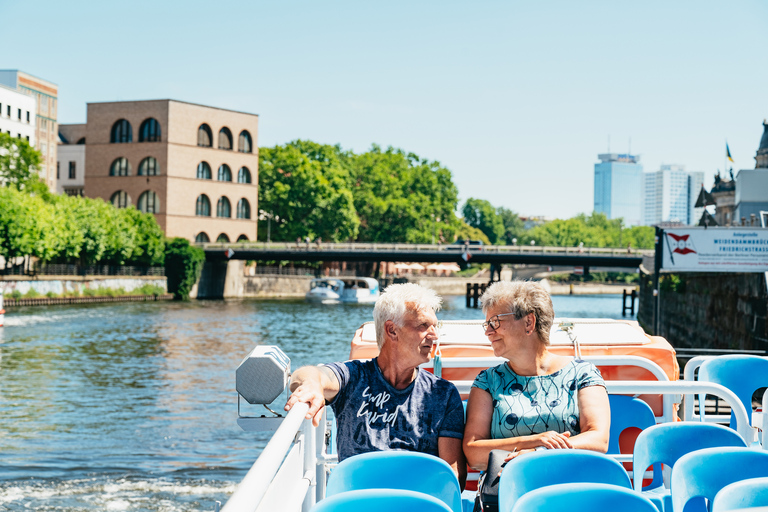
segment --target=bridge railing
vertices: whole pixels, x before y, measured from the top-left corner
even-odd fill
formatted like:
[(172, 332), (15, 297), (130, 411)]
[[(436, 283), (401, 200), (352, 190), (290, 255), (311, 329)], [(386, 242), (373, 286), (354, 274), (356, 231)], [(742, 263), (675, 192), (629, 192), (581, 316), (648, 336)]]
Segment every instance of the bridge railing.
[[(339, 243), (327, 242), (317, 243), (313, 242), (309, 244), (292, 242), (238, 242), (236, 243), (202, 243), (196, 245), (206, 250), (213, 250), (230, 248), (234, 250), (276, 250), (283, 251), (287, 250), (300, 251), (336, 251), (395, 252), (399, 251), (408, 252), (454, 252), (458, 254), (466, 250), (463, 244), (416, 244), (394, 243), (390, 244), (380, 243)], [(504, 253), (537, 254), (548, 253), (623, 256), (653, 256), (654, 251), (622, 248), (564, 247), (517, 245), (512, 246), (492, 245), (486, 245), (480, 246), (474, 245), (469, 247), (469, 253)]]

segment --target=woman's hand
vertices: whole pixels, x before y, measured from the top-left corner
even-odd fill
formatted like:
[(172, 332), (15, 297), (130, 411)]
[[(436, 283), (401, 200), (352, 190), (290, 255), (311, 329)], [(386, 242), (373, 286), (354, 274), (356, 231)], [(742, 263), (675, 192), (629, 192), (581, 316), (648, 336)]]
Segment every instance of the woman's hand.
[(548, 431), (534, 436), (535, 447), (542, 446), (548, 449), (566, 449), (573, 448), (569, 440), (570, 432), (559, 433), (554, 431)]

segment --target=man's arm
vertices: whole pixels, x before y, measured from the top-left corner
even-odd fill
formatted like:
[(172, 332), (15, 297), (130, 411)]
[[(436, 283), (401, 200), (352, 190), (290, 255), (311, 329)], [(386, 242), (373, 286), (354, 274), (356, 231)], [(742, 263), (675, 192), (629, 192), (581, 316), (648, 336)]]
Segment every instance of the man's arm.
[(467, 463), (462, 448), (462, 439), (458, 438), (444, 437), (438, 437), (438, 451), (439, 457), (446, 461), (453, 469), (459, 481), (461, 490), (464, 491), (467, 475)]
[(305, 419), (312, 419), (313, 425), (318, 427), (325, 402), (334, 400), (340, 389), (340, 382), (332, 370), (324, 366), (305, 366), (293, 373), (289, 387), (292, 393), (288, 399), (284, 408), (287, 412), (297, 403), (306, 403), (310, 406)]

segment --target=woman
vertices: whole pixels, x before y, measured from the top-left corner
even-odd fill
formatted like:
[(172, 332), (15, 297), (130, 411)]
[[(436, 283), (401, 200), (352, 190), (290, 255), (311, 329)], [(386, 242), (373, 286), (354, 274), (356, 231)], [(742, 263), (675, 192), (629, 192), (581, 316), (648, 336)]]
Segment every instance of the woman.
[(539, 284), (532, 282), (494, 282), (480, 298), (486, 319), (483, 328), (492, 345), (495, 356), (507, 359), (506, 363), (482, 371), (474, 381), (468, 400), (463, 448), (470, 466), (479, 470), (486, 470), (490, 450), (498, 449), (510, 451), (507, 460), (537, 448), (556, 449), (580, 448), (606, 453), (609, 439), (610, 409), (605, 384), (597, 368), (590, 363), (551, 353), (548, 349), (550, 329), (555, 318), (550, 296)]

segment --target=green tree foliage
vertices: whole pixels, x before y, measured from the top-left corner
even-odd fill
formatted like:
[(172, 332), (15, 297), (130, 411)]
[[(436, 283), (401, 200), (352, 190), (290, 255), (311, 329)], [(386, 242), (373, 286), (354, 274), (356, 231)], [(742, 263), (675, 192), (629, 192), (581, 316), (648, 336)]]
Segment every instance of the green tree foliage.
[(504, 228), (504, 232), (502, 242), (506, 245), (513, 245), (515, 240), (520, 240), (525, 230), (524, 222), (519, 217), (516, 213), (503, 207), (499, 207), (497, 211), (498, 216), (501, 218)]
[(631, 228), (624, 228), (622, 219), (608, 219), (603, 213), (594, 213), (589, 216), (582, 214), (567, 220), (558, 219), (535, 227), (527, 231), (522, 238), (522, 243), (528, 243), (533, 239), (539, 245), (569, 247), (575, 247), (582, 243), (587, 247), (611, 247), (615, 248), (631, 246), (636, 249), (651, 249), (654, 245), (654, 228), (649, 226), (639, 226)]
[(259, 201), (261, 210), (272, 216), (270, 237), (274, 240), (289, 241), (308, 236), (313, 239), (319, 237), (329, 241), (345, 241), (357, 237), (359, 221), (354, 208), (352, 194), (348, 187), (350, 177), (347, 169), (343, 164), (344, 158), (338, 146), (325, 146), (307, 141), (298, 140), (285, 145), (259, 149)]
[(497, 210), (486, 200), (470, 198), (466, 202), (462, 210), (464, 220), (468, 225), (476, 228), (483, 232), (491, 244), (496, 244), (501, 242), (504, 236), (505, 228), (502, 218), (497, 214)]
[(166, 243), (165, 254), (165, 263), (168, 293), (173, 293), (176, 300), (188, 300), (192, 288), (199, 278), (205, 258), (205, 254), (203, 250), (197, 247), (191, 246), (188, 240), (181, 238), (173, 238)]
[(383, 151), (379, 146), (374, 145), (369, 152), (352, 157), (352, 190), (355, 208), (360, 218), (360, 232), (358, 240), (365, 242), (389, 242), (430, 243), (434, 232), (437, 240), (452, 242), (459, 224), (454, 213), (458, 202), (458, 191), (452, 181), (451, 173), (438, 162), (422, 159), (414, 154), (390, 147)]
[(32, 254), (38, 230), (38, 225), (35, 210), (31, 196), (20, 192), (11, 187), (0, 187), (0, 254), (6, 261), (11, 258), (21, 257)]
[(485, 244), (490, 245), (490, 241), (483, 231), (475, 227), (469, 225), (464, 222), (461, 222), (455, 232), (457, 240), (481, 240)]

